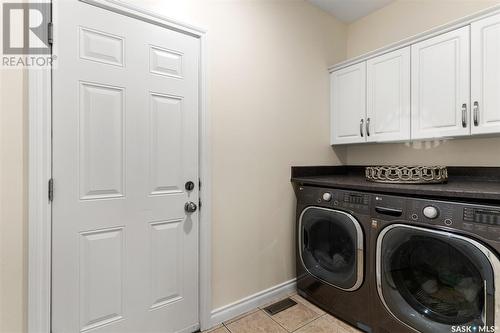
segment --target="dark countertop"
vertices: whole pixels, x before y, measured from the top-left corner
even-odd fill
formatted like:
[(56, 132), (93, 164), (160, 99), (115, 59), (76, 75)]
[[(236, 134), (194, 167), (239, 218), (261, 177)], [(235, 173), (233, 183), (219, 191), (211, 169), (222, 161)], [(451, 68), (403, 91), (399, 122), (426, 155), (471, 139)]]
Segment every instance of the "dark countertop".
[(378, 183), (367, 181), (364, 176), (364, 167), (356, 166), (334, 166), (332, 167), (292, 167), (292, 182), (297, 184), (330, 187), (380, 193), (387, 193), (448, 199), (465, 200), (494, 203), (500, 204), (500, 168), (494, 167), (448, 167), (449, 181), (444, 184), (392, 184)]

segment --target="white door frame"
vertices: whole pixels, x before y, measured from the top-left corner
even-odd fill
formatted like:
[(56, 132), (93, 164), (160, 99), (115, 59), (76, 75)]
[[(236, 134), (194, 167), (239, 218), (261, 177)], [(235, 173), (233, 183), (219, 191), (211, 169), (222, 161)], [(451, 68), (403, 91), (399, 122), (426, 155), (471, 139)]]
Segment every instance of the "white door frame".
[[(52, 81), (50, 68), (28, 70), (29, 147), (28, 160), (29, 173), (28, 178), (28, 244), (28, 333), (50, 333), (51, 329), (51, 227), (52, 223), (51, 204), (48, 199), (48, 182), (52, 175)], [(210, 316), (212, 304), (211, 283), (211, 151), (210, 120), (208, 107), (207, 52), (207, 34), (205, 30), (182, 23), (116, 0), (78, 0), (108, 10), (195, 37), (200, 40), (199, 109), (199, 175), (202, 186), (200, 193), (200, 199), (203, 204), (199, 218), (199, 318), (201, 329), (211, 328)], [(46, 0), (50, 2), (59, 0)]]

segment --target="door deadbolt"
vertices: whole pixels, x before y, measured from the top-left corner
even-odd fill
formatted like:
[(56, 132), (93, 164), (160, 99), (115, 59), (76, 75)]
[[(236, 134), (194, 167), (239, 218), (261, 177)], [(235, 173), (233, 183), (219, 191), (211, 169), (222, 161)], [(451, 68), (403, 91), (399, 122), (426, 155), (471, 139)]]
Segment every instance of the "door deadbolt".
[(186, 202), (185, 207), (184, 205), (185, 212), (190, 213), (194, 213), (197, 209), (197, 205), (193, 202)]
[(194, 182), (190, 181), (189, 181), (185, 183), (185, 188), (187, 191), (191, 191), (193, 190), (195, 186)]

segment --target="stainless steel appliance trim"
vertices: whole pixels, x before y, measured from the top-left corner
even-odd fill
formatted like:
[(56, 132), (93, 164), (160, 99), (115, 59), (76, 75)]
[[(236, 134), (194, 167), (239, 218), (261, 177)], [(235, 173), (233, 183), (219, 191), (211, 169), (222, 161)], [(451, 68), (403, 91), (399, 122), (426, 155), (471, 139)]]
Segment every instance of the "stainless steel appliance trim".
[(486, 324), (487, 303), (487, 280), (485, 280), (483, 281), (484, 289), (484, 296), (483, 296), (485, 301), (484, 302), (484, 306), (482, 319)]
[[(301, 263), (305, 270), (311, 275), (325, 283), (329, 285), (344, 291), (354, 291), (359, 289), (363, 281), (364, 275), (363, 266), (364, 268), (364, 235), (361, 226), (354, 216), (345, 212), (338, 210), (315, 206), (309, 206), (302, 211), (299, 218), (298, 235), (298, 239), (299, 255)], [(302, 248), (301, 237), (302, 223), (303, 215), (310, 209), (324, 210), (325, 211), (339, 213), (344, 215), (349, 218), (355, 227), (357, 235), (356, 253), (357, 265), (356, 269), (357, 271), (357, 275), (355, 284), (350, 288), (345, 289), (330, 283), (316, 276), (309, 271), (304, 263), (302, 255)]]
[[(403, 228), (422, 231), (433, 234), (437, 234), (451, 238), (459, 239), (469, 243), (475, 247), (483, 253), (489, 262), (493, 270), (494, 278), (494, 293), (495, 303), (500, 301), (500, 261), (496, 255), (482, 244), (470, 238), (449, 232), (440, 231), (432, 229), (401, 224), (393, 224), (383, 229), (377, 238), (376, 253), (376, 278), (378, 295), (388, 312), (398, 321), (414, 331), (419, 332), (419, 331), (404, 322), (393, 313), (386, 302), (383, 296), (381, 282), (381, 255), (382, 243), (385, 236), (389, 231), (395, 228)], [(500, 306), (495, 306), (494, 325), (500, 322)], [(486, 320), (486, 300), (483, 310)]]

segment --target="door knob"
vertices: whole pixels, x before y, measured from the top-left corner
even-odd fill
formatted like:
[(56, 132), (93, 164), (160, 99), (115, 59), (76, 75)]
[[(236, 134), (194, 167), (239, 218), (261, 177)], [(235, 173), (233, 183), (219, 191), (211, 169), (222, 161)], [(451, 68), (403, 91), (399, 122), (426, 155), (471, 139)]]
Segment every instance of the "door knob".
[(185, 207), (184, 205), (185, 212), (190, 213), (194, 213), (197, 209), (197, 205), (193, 202), (186, 202)]

